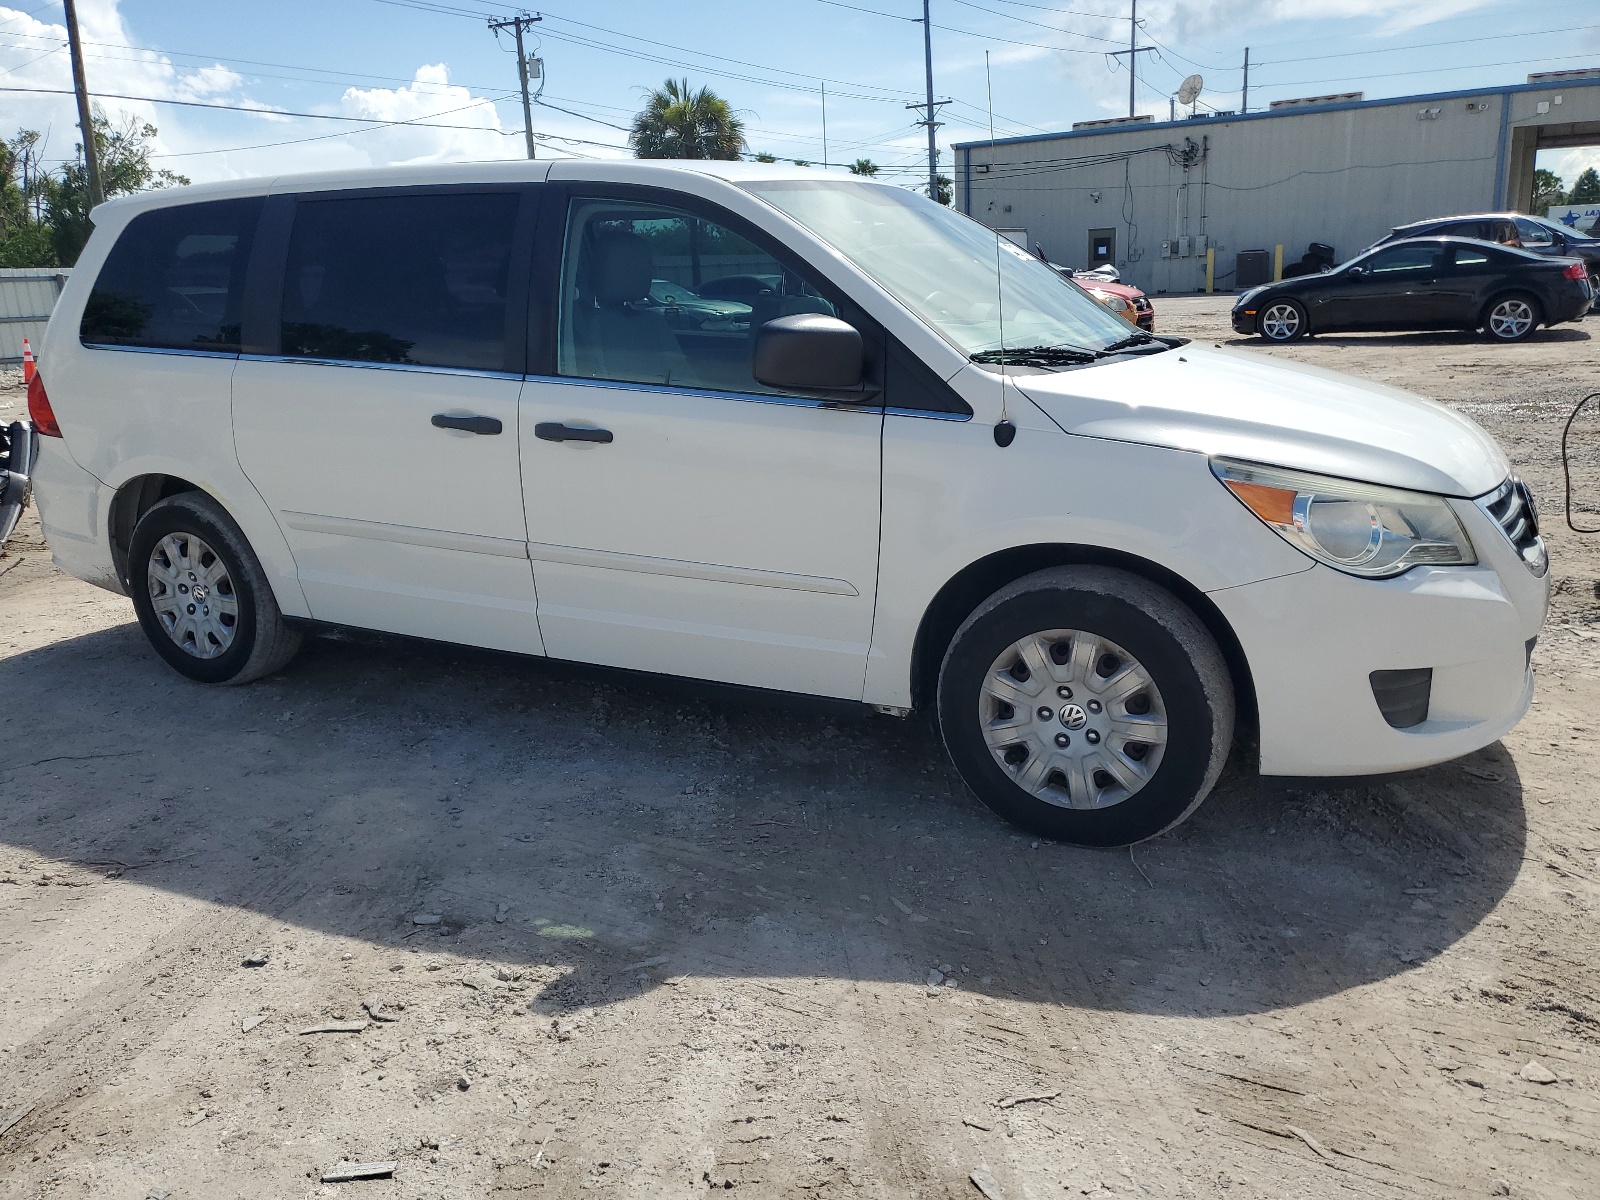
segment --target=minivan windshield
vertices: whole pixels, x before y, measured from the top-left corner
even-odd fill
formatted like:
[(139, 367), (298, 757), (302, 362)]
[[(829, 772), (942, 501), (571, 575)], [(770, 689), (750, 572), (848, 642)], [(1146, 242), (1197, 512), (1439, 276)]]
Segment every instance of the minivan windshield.
[(896, 187), (839, 180), (751, 182), (744, 185), (855, 263), (900, 302), (970, 356), (992, 361), (999, 351), (1080, 350), (1089, 354), (1151, 339), (1096, 302), (1041, 261), (1002, 237), (983, 225), (921, 195)]

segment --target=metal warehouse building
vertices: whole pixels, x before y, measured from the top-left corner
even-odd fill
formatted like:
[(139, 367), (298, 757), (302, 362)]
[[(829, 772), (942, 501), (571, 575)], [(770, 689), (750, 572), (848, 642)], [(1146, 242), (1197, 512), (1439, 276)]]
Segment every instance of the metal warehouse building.
[[(1150, 292), (1196, 291), (1205, 287), (1207, 249), (1213, 250), (1216, 287), (1235, 287), (1239, 252), (1282, 249), (1285, 264), (1298, 260), (1312, 241), (1331, 245), (1341, 260), (1366, 247), (1399, 223), (1465, 212), (1529, 208), (1537, 150), (1600, 143), (1600, 70), (1533, 75), (1525, 85), (1365, 101), (1357, 95), (1277, 102), (1267, 111), (1156, 122), (1144, 118), (1082, 123), (1069, 132), (956, 145), (955, 203), (964, 211), (1056, 262), (1081, 267), (1113, 260), (1125, 279)], [(1263, 259), (1246, 254), (1246, 277)]]

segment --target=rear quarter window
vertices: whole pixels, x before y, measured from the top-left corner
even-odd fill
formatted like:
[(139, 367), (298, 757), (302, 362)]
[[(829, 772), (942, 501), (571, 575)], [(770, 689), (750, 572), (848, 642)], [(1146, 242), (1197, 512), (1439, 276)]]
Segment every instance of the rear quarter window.
[(241, 314), (246, 268), (263, 200), (259, 197), (163, 208), (136, 216), (120, 234), (94, 284), (79, 328), (84, 344), (238, 352), (241, 335)]

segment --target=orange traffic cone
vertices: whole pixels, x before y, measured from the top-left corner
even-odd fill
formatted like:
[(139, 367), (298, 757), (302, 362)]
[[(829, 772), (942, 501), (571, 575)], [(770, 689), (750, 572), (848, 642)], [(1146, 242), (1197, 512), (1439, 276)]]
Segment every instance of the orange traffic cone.
[(22, 340), (22, 352), (24, 385), (30, 384), (36, 373), (36, 362), (28, 339), (25, 336)]

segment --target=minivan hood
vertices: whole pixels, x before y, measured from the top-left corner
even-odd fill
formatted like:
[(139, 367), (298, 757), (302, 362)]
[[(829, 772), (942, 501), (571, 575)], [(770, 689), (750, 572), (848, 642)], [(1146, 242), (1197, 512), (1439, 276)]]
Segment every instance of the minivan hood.
[(1069, 434), (1172, 447), (1409, 489), (1463, 497), (1476, 497), (1498, 486), (1509, 473), (1509, 463), (1497, 443), (1475, 423), (1443, 405), (1402, 390), (1328, 370), (1270, 360), (1254, 353), (1190, 344), (1176, 349), (1072, 371), (1012, 377), (1017, 388)]

